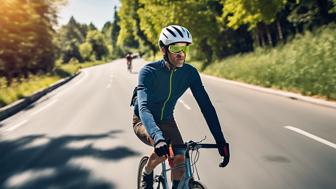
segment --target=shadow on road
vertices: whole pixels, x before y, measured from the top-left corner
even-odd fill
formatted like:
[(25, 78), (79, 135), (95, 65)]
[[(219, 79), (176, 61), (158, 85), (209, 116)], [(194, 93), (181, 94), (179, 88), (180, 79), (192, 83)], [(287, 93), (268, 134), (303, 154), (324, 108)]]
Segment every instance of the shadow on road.
[(123, 146), (119, 146), (111, 149), (99, 149), (89, 144), (83, 147), (72, 147), (69, 144), (77, 142), (96, 142), (97, 140), (114, 138), (123, 131), (117, 130), (101, 134), (79, 135), (68, 135), (57, 137), (49, 137), (46, 135), (32, 135), (26, 136), (12, 140), (6, 140), (0, 141), (0, 189), (16, 188), (21, 189), (36, 188), (75, 188), (112, 189), (117, 187), (113, 183), (95, 179), (89, 170), (71, 163), (70, 160), (82, 157), (88, 157), (98, 159), (114, 161), (118, 161), (124, 158), (141, 155), (139, 153)]

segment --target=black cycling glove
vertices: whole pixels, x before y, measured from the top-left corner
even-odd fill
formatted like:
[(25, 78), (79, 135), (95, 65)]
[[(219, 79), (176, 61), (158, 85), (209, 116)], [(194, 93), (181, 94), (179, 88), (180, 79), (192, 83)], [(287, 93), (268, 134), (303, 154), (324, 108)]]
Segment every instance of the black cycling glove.
[(218, 166), (223, 167), (227, 166), (228, 162), (229, 164), (230, 156), (229, 143), (225, 143), (227, 142), (220, 144), (218, 144), (218, 149), (219, 153), (223, 158), (224, 156), (223, 162)]
[(167, 145), (166, 141), (162, 140), (159, 140), (158, 142), (154, 144), (154, 151), (159, 157), (169, 155), (168, 145)]

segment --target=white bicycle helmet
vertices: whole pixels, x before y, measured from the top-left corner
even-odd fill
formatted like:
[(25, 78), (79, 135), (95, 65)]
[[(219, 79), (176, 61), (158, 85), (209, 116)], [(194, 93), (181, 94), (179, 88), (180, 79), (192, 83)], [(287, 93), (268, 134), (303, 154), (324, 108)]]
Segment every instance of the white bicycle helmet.
[(193, 43), (192, 42), (192, 37), (189, 31), (184, 27), (177, 25), (171, 25), (162, 29), (159, 40), (159, 45), (161, 48), (168, 45), (179, 42), (185, 42), (189, 44)]

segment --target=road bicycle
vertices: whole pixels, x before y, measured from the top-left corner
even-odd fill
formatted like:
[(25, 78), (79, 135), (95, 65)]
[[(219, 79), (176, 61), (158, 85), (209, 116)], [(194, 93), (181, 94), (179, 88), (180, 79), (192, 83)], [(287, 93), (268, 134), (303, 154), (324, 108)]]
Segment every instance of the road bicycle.
[(130, 72), (132, 72), (132, 61), (128, 61), (127, 64), (127, 70)]
[[(196, 164), (199, 158), (200, 153), (199, 149), (204, 148), (213, 148), (218, 149), (217, 144), (206, 144), (201, 142), (205, 140), (205, 138), (199, 142), (190, 141), (185, 143), (184, 145), (169, 145), (169, 148), (174, 148), (181, 149), (181, 148), (185, 150), (184, 155), (185, 161), (183, 164), (170, 169), (166, 169), (166, 163), (165, 161), (161, 163), (162, 170), (160, 174), (154, 176), (154, 188), (159, 189), (162, 187), (162, 189), (169, 189), (167, 178), (167, 172), (173, 169), (181, 168), (185, 168), (185, 173), (179, 184), (178, 189), (206, 189), (205, 185), (200, 182), (197, 168)], [(142, 176), (144, 169), (145, 165), (146, 165), (149, 158), (147, 155), (141, 158), (138, 169), (137, 186), (138, 189), (141, 189)], [(224, 167), (224, 159), (219, 165), (219, 167)], [(196, 172), (198, 180), (193, 179)], [(155, 174), (155, 169), (154, 172)]]

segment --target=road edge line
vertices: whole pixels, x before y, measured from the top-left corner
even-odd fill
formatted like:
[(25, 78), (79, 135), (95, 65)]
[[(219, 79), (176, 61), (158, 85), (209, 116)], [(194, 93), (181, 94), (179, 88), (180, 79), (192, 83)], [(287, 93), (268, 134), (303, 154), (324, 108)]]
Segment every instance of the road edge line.
[(30, 96), (26, 97), (23, 99), (18, 100), (8, 105), (1, 108), (0, 109), (0, 121), (4, 120), (14, 115), (28, 106), (36, 101), (50, 92), (54, 90), (73, 79), (73, 78), (77, 76), (82, 72), (80, 71), (73, 75), (62, 79), (53, 84), (46, 88), (40, 90), (34, 93)]

